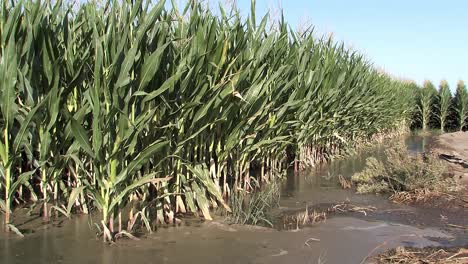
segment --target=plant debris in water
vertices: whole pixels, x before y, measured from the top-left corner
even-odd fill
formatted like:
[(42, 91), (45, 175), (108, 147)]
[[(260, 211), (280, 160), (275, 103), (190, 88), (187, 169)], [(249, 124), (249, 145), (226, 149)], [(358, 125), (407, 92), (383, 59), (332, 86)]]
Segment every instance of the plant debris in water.
[(314, 209), (309, 212), (309, 208), (307, 206), (305, 210), (291, 215), (287, 215), (283, 217), (283, 228), (288, 230), (295, 229), (297, 230), (304, 226), (319, 223), (326, 221), (328, 213), (328, 209), (327, 211), (318, 211)]
[(373, 206), (359, 206), (344, 202), (342, 203), (337, 204), (329, 209), (329, 211), (334, 212), (344, 213), (347, 212), (358, 212), (364, 214), (366, 217), (368, 213), (369, 212), (373, 212), (378, 209), (377, 208)]
[(282, 220), (284, 229), (299, 229), (305, 226), (325, 222), (331, 214), (340, 214), (352, 212), (356, 212), (361, 213), (367, 216), (368, 212), (373, 212), (377, 209), (372, 206), (361, 206), (353, 205), (347, 201), (332, 205), (325, 209), (315, 208), (310, 208), (308, 207), (303, 211), (298, 212), (291, 214), (290, 213), (283, 216)]
[(387, 161), (383, 162), (371, 157), (366, 160), (366, 166), (363, 171), (353, 175), (351, 180), (356, 185), (358, 193), (392, 193), (391, 199), (398, 202), (409, 202), (425, 200), (432, 197), (444, 195), (448, 195), (448, 193), (458, 191), (461, 187), (457, 185), (455, 180), (446, 173), (447, 169), (441, 160), (431, 154), (427, 154), (414, 156), (410, 155), (404, 146), (399, 144), (386, 150)]
[(421, 249), (419, 248), (410, 248), (398, 247), (375, 257), (369, 263), (418, 263), (430, 264), (441, 263), (449, 264), (468, 263), (468, 248), (437, 248), (429, 247)]
[(273, 218), (270, 213), (272, 209), (279, 206), (280, 194), (280, 189), (279, 184), (275, 181), (274, 181), (261, 187), (257, 183), (256, 186), (257, 190), (252, 193), (242, 190), (233, 193), (230, 197), (231, 212), (226, 219), (227, 222), (233, 224), (242, 224), (259, 225), (273, 227), (272, 218)]
[(352, 182), (348, 180), (341, 175), (338, 176), (338, 177), (340, 185), (341, 185), (343, 189), (350, 189), (352, 186)]

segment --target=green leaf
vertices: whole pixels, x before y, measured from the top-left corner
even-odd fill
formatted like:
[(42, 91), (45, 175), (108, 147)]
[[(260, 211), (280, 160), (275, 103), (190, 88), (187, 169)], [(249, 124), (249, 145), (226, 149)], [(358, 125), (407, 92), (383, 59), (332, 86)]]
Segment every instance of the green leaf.
[(91, 147), (89, 140), (89, 138), (84, 128), (73, 118), (71, 118), (71, 127), (72, 133), (75, 138), (78, 142), (83, 150), (91, 157), (94, 158), (95, 156)]
[(9, 191), (10, 191), (8, 195), (11, 200), (16, 191), (19, 186), (24, 184), (27, 183), (30, 178), (36, 171), (37, 170), (33, 170), (31, 171), (25, 172), (19, 175), (18, 177), (12, 184)]
[(109, 206), (109, 212), (112, 211), (115, 206), (123, 201), (124, 197), (125, 197), (129, 194), (128, 193), (143, 185), (147, 183), (157, 183), (170, 181), (171, 177), (161, 178), (153, 178), (158, 174), (156, 173), (151, 173), (133, 182), (129, 185), (122, 191), (120, 191), (118, 195), (112, 200)]
[(128, 52), (125, 56), (125, 59), (121, 67), (120, 73), (116, 83), (115, 82), (115, 87), (118, 88), (122, 87), (126, 85), (130, 82), (130, 78), (129, 74), (130, 70), (133, 66), (138, 49), (138, 45), (134, 45)]
[(153, 100), (155, 98), (166, 91), (168, 89), (174, 85), (180, 78), (184, 72), (185, 71), (180, 71), (166, 80), (158, 89), (152, 92), (145, 96), (143, 103)]
[(210, 195), (212, 195), (219, 202), (223, 205), (225, 209), (229, 212), (231, 211), (230, 207), (225, 203), (223, 199), (219, 190), (219, 186), (216, 186), (209, 176), (209, 171), (207, 167), (205, 166), (200, 165), (192, 166), (188, 164), (184, 164), (194, 175), (197, 182), (198, 182), (203, 186), (204, 186)]
[(67, 211), (62, 208), (58, 206), (53, 205), (49, 208), (52, 209), (53, 209), (63, 214), (65, 217), (70, 218), (71, 216)]
[(7, 163), (6, 150), (5, 146), (4, 145), (0, 139), (0, 158), (2, 159), (2, 163), (6, 164)]
[(154, 51), (145, 61), (142, 67), (140, 81), (139, 90), (140, 90), (144, 89), (153, 78), (156, 72), (157, 71), (158, 71), (161, 60), (161, 56), (170, 42), (168, 42)]
[(120, 182), (124, 180), (127, 176), (132, 175), (144, 165), (148, 162), (148, 160), (169, 143), (169, 141), (165, 140), (167, 141), (158, 141), (152, 144), (147, 147), (136, 156), (128, 165), (117, 177), (115, 184), (117, 185)]
[(80, 187), (73, 188), (73, 189), (69, 197), (67, 206), (66, 211), (66, 213), (68, 214), (68, 218), (71, 214), (71, 211), (74, 205), (79, 194), (83, 192), (83, 190), (87, 187), (85, 186), (78, 186)]
[(1, 107), (2, 113), (6, 128), (10, 129), (13, 125), (14, 117), (17, 111), (17, 106), (15, 102), (16, 98), (16, 88), (15, 90), (17, 79), (17, 64), (16, 49), (15, 51), (16, 44), (14, 40), (14, 37), (10, 37), (7, 45), (0, 61), (1, 81), (2, 84), (1, 97), (2, 102)]

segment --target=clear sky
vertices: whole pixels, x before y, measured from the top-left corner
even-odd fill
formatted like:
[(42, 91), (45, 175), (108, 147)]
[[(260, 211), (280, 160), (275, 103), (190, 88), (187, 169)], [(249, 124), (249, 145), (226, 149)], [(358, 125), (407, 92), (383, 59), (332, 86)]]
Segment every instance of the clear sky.
[[(307, 21), (313, 24), (321, 35), (333, 32), (335, 40), (340, 40), (365, 54), (375, 65), (396, 76), (414, 80), (421, 84), (426, 78), (438, 85), (441, 79), (447, 79), (453, 91), (459, 78), (468, 83), (468, 0), (288, 0), (257, 0), (257, 16), (264, 14), (270, 9), (276, 10), (278, 6), (282, 7), (286, 20), (294, 27)], [(250, 0), (238, 0), (237, 4), (244, 15), (248, 15), (250, 8)]]

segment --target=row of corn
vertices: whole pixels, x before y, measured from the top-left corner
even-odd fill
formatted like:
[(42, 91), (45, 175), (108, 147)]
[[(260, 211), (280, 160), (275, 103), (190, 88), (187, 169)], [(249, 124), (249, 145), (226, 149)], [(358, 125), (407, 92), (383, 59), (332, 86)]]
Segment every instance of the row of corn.
[[(410, 83), (394, 79), (376, 69), (360, 54), (329, 38), (316, 37), (312, 31), (294, 32), (283, 19), (256, 18), (252, 0), (252, 11), (246, 19), (234, 8), (219, 7), (215, 13), (194, 0), (178, 8), (175, 2), (134, 0), (95, 2), (3, 1), (0, 18), (0, 109), (1, 203), (6, 229), (15, 229), (12, 207), (37, 203), (46, 222), (54, 212), (64, 214), (100, 212), (100, 229), (106, 242), (140, 222), (152, 229), (148, 222), (169, 223), (176, 221), (177, 214), (196, 214), (211, 220), (210, 209), (223, 206), (228, 212), (227, 196), (236, 191), (250, 191), (277, 178), (288, 168), (304, 169), (375, 137), (405, 128), (414, 107), (415, 92)], [(122, 218), (129, 220), (128, 225), (122, 224)]]

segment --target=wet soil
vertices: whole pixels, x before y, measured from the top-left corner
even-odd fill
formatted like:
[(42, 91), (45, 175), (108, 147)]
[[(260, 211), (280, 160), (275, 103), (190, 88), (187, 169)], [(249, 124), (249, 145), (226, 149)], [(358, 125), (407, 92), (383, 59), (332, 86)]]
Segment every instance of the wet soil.
[(456, 132), (454, 133), (449, 133), (441, 135), (436, 138), (435, 144), (433, 148), (433, 152), (439, 155), (442, 159), (446, 160), (451, 172), (455, 174), (455, 176), (460, 183), (468, 187), (468, 132)]

